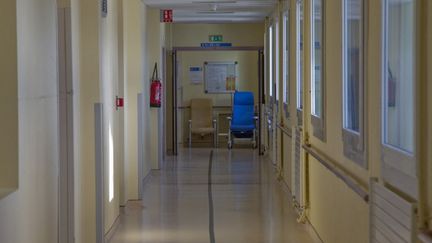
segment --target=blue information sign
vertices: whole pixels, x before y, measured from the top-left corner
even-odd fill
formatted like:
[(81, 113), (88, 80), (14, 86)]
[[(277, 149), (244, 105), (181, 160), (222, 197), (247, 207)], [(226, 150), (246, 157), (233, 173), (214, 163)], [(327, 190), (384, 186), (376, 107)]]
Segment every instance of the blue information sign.
[(232, 43), (201, 43), (201, 47), (203, 48), (207, 48), (222, 47), (232, 47)]

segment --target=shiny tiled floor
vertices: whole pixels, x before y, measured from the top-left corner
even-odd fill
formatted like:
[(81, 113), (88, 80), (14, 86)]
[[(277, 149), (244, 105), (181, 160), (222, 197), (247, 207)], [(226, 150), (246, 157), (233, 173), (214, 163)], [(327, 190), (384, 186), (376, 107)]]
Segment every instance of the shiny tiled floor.
[(259, 157), (256, 151), (245, 149), (241, 149), (229, 151), (224, 149), (217, 150), (205, 149), (186, 149), (181, 151), (178, 157), (169, 158), (163, 169), (151, 178), (144, 188), (144, 201), (129, 203), (120, 217), (120, 224), (110, 242), (115, 243), (139, 242), (160, 243), (201, 243), (210, 242), (243, 243), (279, 243), (284, 242), (303, 243), (314, 242), (305, 226), (297, 223), (289, 198), (280, 185), (275, 181), (273, 170), (269, 164)]

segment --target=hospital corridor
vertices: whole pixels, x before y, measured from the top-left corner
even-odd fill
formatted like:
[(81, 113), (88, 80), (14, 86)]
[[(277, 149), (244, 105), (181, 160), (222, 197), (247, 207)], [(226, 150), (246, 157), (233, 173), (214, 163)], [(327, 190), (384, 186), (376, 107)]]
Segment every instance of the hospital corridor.
[(0, 0), (0, 243), (432, 243), (432, 0)]

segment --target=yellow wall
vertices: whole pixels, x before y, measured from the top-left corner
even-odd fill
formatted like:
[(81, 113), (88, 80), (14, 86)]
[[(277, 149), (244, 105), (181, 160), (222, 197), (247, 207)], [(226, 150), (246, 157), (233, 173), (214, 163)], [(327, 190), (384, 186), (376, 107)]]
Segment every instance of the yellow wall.
[(0, 28), (2, 31), (2, 42), (0, 46), (0, 53), (2, 53), (0, 60), (0, 72), (2, 75), (2, 80), (0, 86), (0, 112), (4, 118), (0, 130), (0, 153), (2, 157), (0, 165), (0, 198), (18, 187), (18, 98), (18, 90), (17, 49), (17, 16), (16, 1), (10, 0), (0, 2)]
[(236, 89), (240, 91), (250, 91), (254, 92), (255, 104), (258, 100), (258, 51), (196, 51), (192, 52), (178, 52), (178, 59), (181, 70), (180, 72), (181, 76), (178, 80), (179, 84), (178, 85), (181, 89), (182, 106), (188, 106), (191, 98), (209, 98), (213, 99), (213, 104), (219, 106), (231, 106), (231, 94), (208, 94), (204, 92), (204, 82), (197, 84), (191, 84), (189, 76), (189, 67), (200, 67), (204, 69), (204, 62), (208, 61), (209, 62), (217, 61), (238, 62), (237, 69), (237, 76)]
[(359, 199), (358, 195), (345, 185), (340, 179), (336, 177), (327, 169), (316, 160), (311, 157), (309, 170), (310, 180), (310, 201), (309, 220), (319, 235), (323, 242), (340, 242), (361, 243), (368, 242), (369, 208), (367, 203)]
[[(100, 17), (99, 3), (91, 1), (76, 1), (72, 3), (73, 58), (74, 80), (75, 91), (74, 96), (75, 108), (74, 112), (75, 140), (77, 145), (75, 159), (76, 186), (75, 227), (77, 242), (95, 242), (95, 191), (94, 182), (95, 178), (94, 149), (94, 103), (102, 102), (104, 111), (104, 174), (105, 234), (109, 231), (119, 215), (119, 206), (129, 200), (138, 198), (138, 153), (141, 152), (143, 156), (142, 174), (146, 177), (155, 162), (148, 158), (153, 157), (152, 144), (153, 139), (151, 118), (149, 100), (145, 99), (143, 106), (144, 121), (145, 121), (143, 134), (138, 134), (137, 127), (137, 95), (142, 92), (145, 97), (149, 97), (149, 71), (152, 61), (153, 54), (149, 51), (152, 44), (159, 43), (159, 35), (156, 42), (146, 33), (157, 30), (160, 26), (159, 19), (155, 20), (155, 10), (150, 14), (145, 5), (140, 1), (125, 1), (117, 0), (110, 3), (107, 18)], [(125, 100), (125, 108), (115, 109), (115, 95), (124, 96)], [(143, 147), (138, 148), (138, 136), (143, 136)], [(114, 192), (111, 199), (110, 188), (113, 184)], [(111, 168), (111, 155), (113, 155), (113, 164)], [(111, 151), (111, 142), (114, 149)]]
[[(146, 68), (147, 72), (144, 76), (144, 90), (150, 90), (150, 81), (155, 62), (158, 64), (158, 68), (159, 76), (161, 76), (163, 71), (162, 68), (162, 49), (165, 43), (164, 38), (165, 31), (164, 30), (164, 24), (160, 23), (160, 9), (152, 9), (148, 8), (146, 27), (146, 33), (153, 33), (146, 35), (147, 41), (147, 59)], [(150, 133), (149, 135), (151, 139), (149, 144), (150, 148), (150, 164), (152, 169), (159, 169), (159, 155), (160, 137), (162, 126), (159, 125), (162, 123), (162, 113), (161, 108), (150, 108), (149, 113), (151, 114), (150, 121)], [(150, 95), (144, 96), (149, 100)], [(164, 84), (163, 79), (161, 84)]]
[[(0, 24), (2, 32), (0, 39), (0, 73), (1, 77), (0, 86), (0, 108), (2, 115), (0, 141), (7, 138), (8, 144), (1, 143), (2, 164), (0, 170), (4, 169), (5, 159), (9, 159), (13, 164), (8, 173), (14, 174), (19, 173), (20, 177), (10, 178), (10, 186), (14, 187), (18, 186), (17, 190), (0, 200), (0, 242), (4, 243), (51, 242), (56, 242), (58, 233), (58, 161), (59, 157), (58, 134), (57, 48), (56, 40), (57, 36), (56, 20), (57, 16), (56, 4), (54, 0), (48, 0), (14, 1), (9, 0), (0, 2)], [(6, 134), (3, 129), (10, 129)], [(0, 177), (4, 176), (0, 171)], [(19, 158), (19, 168), (17, 163)]]
[[(152, 168), (157, 168), (157, 162), (154, 158), (157, 151), (152, 150), (152, 143), (155, 139), (153, 133), (157, 121), (147, 122), (153, 119), (149, 106), (149, 100), (145, 99), (142, 105), (145, 123), (143, 134), (138, 134), (138, 106), (137, 95), (142, 92), (145, 97), (149, 97), (149, 71), (152, 66), (155, 55), (152, 48), (160, 42), (159, 37), (155, 38), (145, 33), (158, 31), (161, 27), (155, 10), (148, 11), (145, 5), (139, 0), (117, 1), (110, 2), (107, 17), (103, 18), (99, 15), (99, 7), (97, 2), (80, 1), (72, 3), (73, 48), (74, 84), (76, 91), (74, 98), (75, 102), (75, 138), (77, 142), (76, 155), (76, 209), (76, 237), (78, 242), (94, 242), (95, 236), (95, 192), (94, 181), (94, 114), (93, 107), (94, 103), (102, 102), (104, 110), (104, 174), (105, 234), (109, 231), (119, 215), (119, 206), (125, 204), (129, 200), (138, 198), (138, 170), (139, 166), (138, 153), (142, 153), (143, 157), (142, 173), (145, 177)], [(117, 95), (124, 95), (126, 107), (116, 110), (114, 101)], [(142, 148), (138, 147), (138, 136), (143, 138)], [(114, 192), (111, 199), (110, 191), (113, 185)], [(114, 148), (111, 152), (111, 141)], [(110, 159), (113, 154), (113, 165)]]
[(120, 143), (119, 135), (121, 131), (119, 124), (120, 114), (115, 106), (115, 97), (119, 94), (118, 90), (119, 84), (119, 72), (118, 34), (118, 0), (112, 0), (108, 6), (108, 13), (106, 17), (99, 20), (100, 40), (100, 47), (100, 84), (101, 102), (103, 103), (104, 133), (104, 188), (105, 196), (104, 200), (105, 212), (104, 218), (105, 222), (105, 232), (108, 232), (119, 214), (119, 187), (120, 183), (118, 170), (120, 161), (119, 155), (122, 147)]
[(100, 80), (99, 67), (99, 20), (98, 15), (99, 7), (96, 2), (84, 0), (72, 1), (71, 9), (72, 15), (72, 46), (73, 69), (74, 101), (74, 126), (75, 152), (74, 156), (75, 162), (75, 234), (76, 242), (94, 242), (96, 238), (95, 215), (95, 167), (94, 160), (95, 156), (94, 119), (94, 103), (99, 102), (100, 93), (99, 78)]
[(229, 24), (173, 24), (173, 33), (172, 42), (174, 47), (199, 47), (201, 43), (208, 42), (209, 35), (218, 34), (223, 34), (223, 42), (231, 43), (235, 46), (263, 46), (263, 26), (261, 23), (251, 24), (243, 24), (231, 23)]
[(142, 88), (142, 80), (143, 72), (140, 66), (144, 64), (142, 55), (143, 47), (142, 33), (143, 23), (141, 15), (142, 13), (142, 3), (138, 0), (128, 0), (123, 2), (123, 14), (124, 20), (123, 24), (124, 52), (124, 68), (125, 106), (124, 110), (125, 114), (125, 142), (124, 165), (124, 183), (123, 187), (125, 192), (125, 200), (138, 198), (138, 180), (137, 176), (138, 164), (138, 135), (137, 131), (138, 127), (137, 105), (137, 96)]

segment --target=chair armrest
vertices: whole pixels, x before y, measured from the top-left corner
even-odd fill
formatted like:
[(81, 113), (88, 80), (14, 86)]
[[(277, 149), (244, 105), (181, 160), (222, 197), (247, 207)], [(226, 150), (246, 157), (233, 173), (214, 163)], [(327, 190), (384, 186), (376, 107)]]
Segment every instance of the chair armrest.
[(230, 133), (231, 121), (232, 123), (232, 118), (233, 117), (229, 116), (227, 118), (229, 125), (229, 129), (228, 127), (229, 131)]

